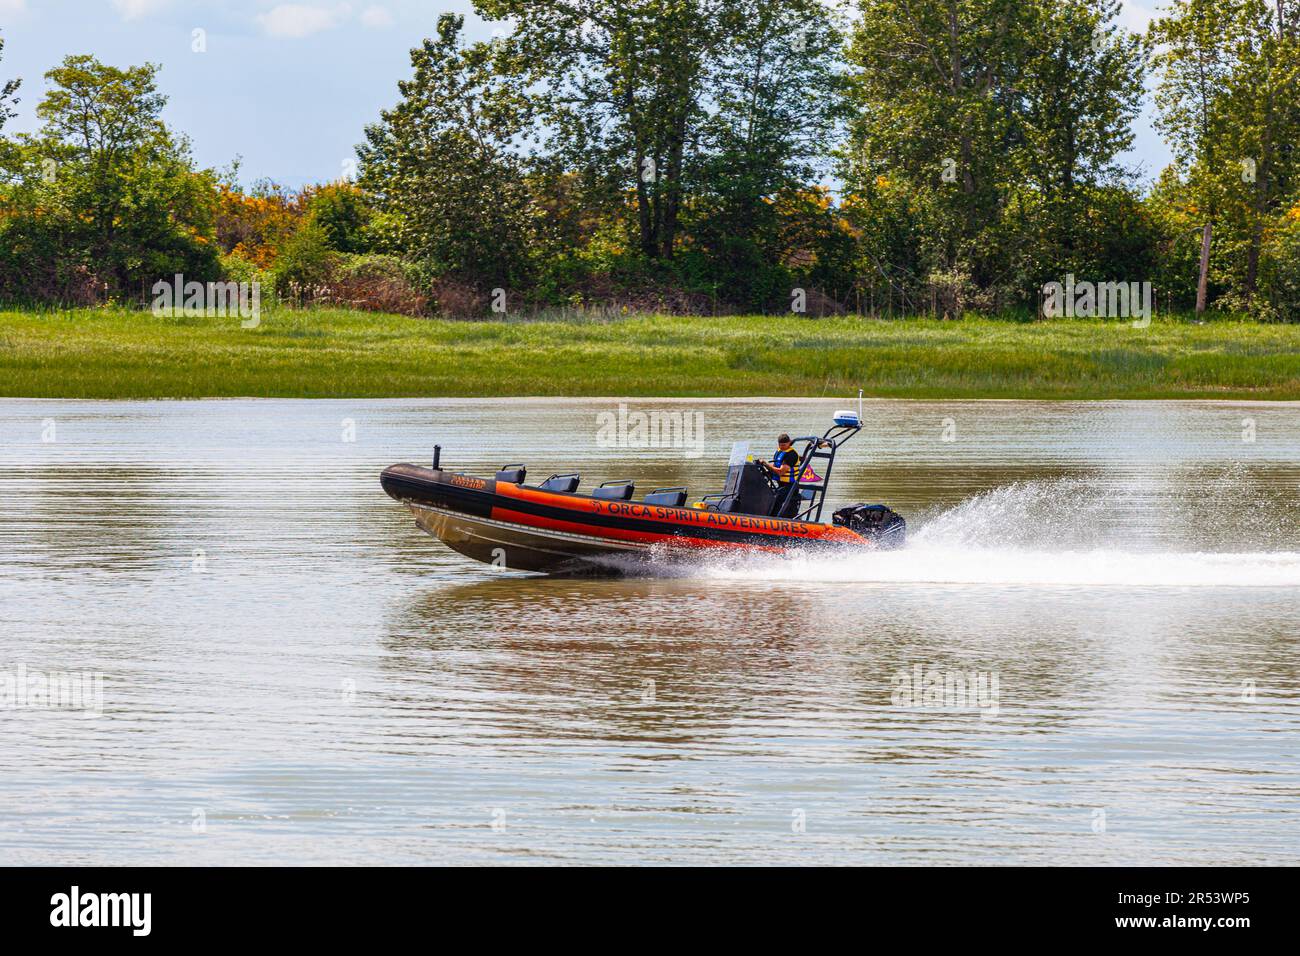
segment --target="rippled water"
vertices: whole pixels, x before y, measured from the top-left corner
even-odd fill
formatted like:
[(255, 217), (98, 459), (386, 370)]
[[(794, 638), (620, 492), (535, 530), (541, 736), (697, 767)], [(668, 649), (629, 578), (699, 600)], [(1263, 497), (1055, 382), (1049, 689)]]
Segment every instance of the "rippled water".
[[(534, 473), (580, 469), (586, 486), (617, 477), (717, 491), (732, 439), (752, 439), (765, 455), (774, 432), (816, 430), (843, 401), (632, 403), (631, 410), (699, 413), (705, 441), (695, 449), (600, 448), (598, 415), (618, 408), (608, 401), (410, 401), (0, 402), (0, 675), (101, 672), (102, 715), (30, 705), (0, 708), (0, 852), (7, 863), (868, 862), (893, 863), (1300, 863), (1300, 409), (1279, 403), (868, 403), (873, 429), (845, 449), (836, 477), (840, 501), (885, 500), (911, 519), (907, 550), (857, 558), (717, 562), (681, 578), (567, 581), (492, 571), (430, 540), (378, 487), (377, 472), (392, 461), (425, 460), (438, 440), (446, 465), (480, 473), (523, 459)], [(990, 692), (959, 707), (958, 674)], [(904, 694), (920, 676), (919, 707)]]

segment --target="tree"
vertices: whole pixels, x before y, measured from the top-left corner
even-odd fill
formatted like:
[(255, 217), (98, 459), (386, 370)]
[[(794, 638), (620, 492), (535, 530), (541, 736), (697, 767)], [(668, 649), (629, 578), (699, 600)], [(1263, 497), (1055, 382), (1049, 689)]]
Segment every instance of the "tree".
[(712, 282), (726, 291), (730, 300), (750, 308), (765, 309), (777, 296), (788, 301), (791, 278), (785, 267), (795, 259), (805, 259), (824, 244), (810, 241), (827, 211), (826, 195), (807, 188), (829, 170), (828, 144), (838, 140), (844, 109), (842, 77), (837, 64), (844, 37), (824, 5), (814, 0), (738, 3), (741, 14), (735, 36), (706, 63), (697, 155), (687, 168), (684, 186), (689, 204), (686, 229), (694, 247), (710, 258), (708, 270)]
[(1119, 30), (1114, 25), (1121, 4), (1116, 0), (1057, 0), (1042, 6), (1035, 28), (1041, 39), (1024, 63), (1014, 90), (1018, 99), (1016, 164), (1047, 200), (1053, 215), (1076, 213), (1078, 192), (1124, 177), (1114, 159), (1133, 145), (1132, 121), (1139, 112), (1145, 68), (1145, 51), (1142, 39)]
[(157, 67), (151, 64), (123, 69), (108, 66), (89, 56), (70, 56), (45, 75), (52, 87), (36, 109), (43, 126), (37, 135), (20, 137), (15, 184), (10, 199), (16, 212), (9, 231), (22, 242), (9, 248), (12, 260), (30, 271), (48, 268), (50, 275), (31, 280), (44, 289), (59, 289), (70, 272), (82, 269), (111, 294), (143, 295), (148, 285), (162, 276), (180, 272), (199, 281), (218, 277), (219, 268), (212, 236), (212, 220), (216, 199), (214, 175), (194, 169), (185, 139), (173, 137), (159, 116), (166, 100), (156, 89)]
[(1212, 271), (1229, 295), (1228, 304), (1250, 307), (1257, 285), (1267, 232), (1286, 209), (1300, 182), (1300, 29), (1300, 2), (1287, 0), (1174, 0), (1165, 16), (1151, 24), (1150, 37), (1156, 45), (1160, 79), (1156, 97), (1159, 128), (1169, 137), (1185, 179), (1186, 191), (1204, 223), (1213, 226)]
[[(946, 287), (960, 287), (967, 281), (986, 290), (1009, 284), (1025, 295), (1042, 274), (1066, 271), (1078, 261), (1097, 263), (1097, 250), (1079, 258), (1100, 209), (1123, 209), (1101, 193), (1123, 179), (1114, 159), (1131, 143), (1130, 123), (1141, 97), (1143, 57), (1140, 41), (1115, 32), (1118, 4), (1112, 0), (947, 0), (927, 5), (911, 0), (859, 0), (860, 16), (850, 50), (854, 117), (845, 177), (858, 209), (877, 207), (882, 193), (910, 195), (908, 219), (921, 214), (931, 225), (919, 237), (918, 267), (938, 274)], [(902, 236), (915, 232), (900, 222)]]
[(530, 100), (516, 71), (501, 68), (497, 49), (487, 44), (459, 45), (463, 17), (444, 14), (438, 22), (437, 36), (410, 52), (414, 76), (398, 85), (403, 100), (366, 129), (366, 142), (358, 148), (361, 186), (375, 199), (387, 233), (387, 242), (428, 265), (436, 274), (449, 276), (479, 288), (518, 287), (527, 279), (531, 229), (529, 196), (525, 183), (526, 166), (515, 141), (529, 126)]
[[(0, 82), (0, 131), (2, 131), (5, 123), (15, 115), (13, 107), (18, 101), (15, 95), (21, 84), (20, 80), (16, 79)], [(5, 43), (4, 38), (0, 36), (0, 60), (2, 60)]]
[[(14, 108), (18, 101), (16, 94), (21, 84), (19, 78), (0, 82), (0, 184), (7, 178), (7, 168), (13, 163), (13, 148), (3, 137), (3, 128), (8, 120), (16, 115)], [(2, 61), (5, 41), (0, 35), (0, 59)]]
[(567, 209), (560, 231), (572, 236), (577, 218), (587, 225), (581, 237), (604, 257), (611, 236), (622, 238), (619, 260), (631, 282), (673, 283), (758, 308), (784, 284), (783, 299), (790, 293), (784, 262), (791, 252), (789, 216), (812, 205), (778, 201), (783, 192), (805, 189), (825, 166), (842, 100), (837, 63), (842, 39), (825, 4), (812, 0), (478, 0), (476, 7), (482, 16), (515, 22), (513, 32), (499, 42), (503, 58), (536, 95), (537, 121), (532, 131), (543, 147), (533, 155), (534, 185), (544, 206)]
[(299, 225), (298, 229), (283, 242), (272, 270), (278, 295), (301, 303), (316, 299), (320, 291), (326, 287), (341, 256), (331, 247), (328, 232), (312, 218), (306, 218)]
[(325, 185), (314, 190), (307, 204), (310, 217), (322, 227), (331, 248), (339, 252), (356, 254), (369, 251), (370, 244), (365, 230), (373, 218), (373, 210), (367, 205), (363, 192), (352, 183), (344, 181)]
[(1027, 51), (1009, 94), (1012, 110), (1012, 145), (1006, 157), (1006, 195), (999, 232), (1014, 280), (1032, 289), (1070, 272), (1114, 279), (1149, 279), (1150, 259), (1122, 241), (1124, 229), (1137, 228), (1137, 211), (1130, 186), (1131, 176), (1116, 160), (1134, 142), (1131, 124), (1140, 109), (1146, 60), (1144, 41), (1116, 27), (1120, 4), (1115, 0), (1058, 0), (1036, 6), (1032, 29), (1041, 39)]
[[(997, 221), (1008, 150), (1014, 141), (1015, 99), (1012, 92), (1020, 63), (1033, 54), (1040, 37), (1034, 35), (1031, 16), (1033, 5), (1011, 0), (944, 0), (940, 3), (922, 3), (917, 0), (860, 0), (858, 21), (849, 53), (853, 71), (854, 115), (848, 177), (853, 187), (868, 188), (880, 175), (927, 195), (938, 208), (940, 231), (929, 239), (933, 267), (948, 271), (969, 267), (981, 257), (981, 236)], [(990, 280), (998, 269), (991, 262), (976, 269)]]
[(547, 129), (551, 168), (578, 171), (585, 189), (597, 194), (611, 213), (620, 208), (627, 193), (634, 195), (636, 245), (647, 259), (671, 259), (675, 253), (686, 190), (685, 181), (697, 147), (708, 60), (718, 48), (742, 31), (744, 6), (731, 0), (477, 0), (475, 7), (485, 18), (514, 20), (516, 30), (504, 43), (517, 70), (544, 89), (539, 102)]

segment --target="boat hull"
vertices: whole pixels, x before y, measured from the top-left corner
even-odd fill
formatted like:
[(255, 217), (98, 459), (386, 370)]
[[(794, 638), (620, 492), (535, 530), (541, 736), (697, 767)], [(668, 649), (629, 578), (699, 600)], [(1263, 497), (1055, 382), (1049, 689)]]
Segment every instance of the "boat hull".
[(646, 565), (650, 558), (647, 547), (599, 538), (543, 531), (523, 526), (407, 502), (418, 527), (461, 554), (499, 568), (558, 574), (628, 573)]
[(557, 574), (600, 574), (643, 573), (658, 565), (695, 561), (721, 550), (778, 553), (819, 548), (873, 550), (875, 545), (846, 528), (788, 519), (651, 505), (641, 502), (598, 499), (583, 495), (548, 492), (522, 485), (403, 464), (385, 469), (380, 480), (387, 494), (410, 508), (419, 527), (462, 554), (497, 567)]

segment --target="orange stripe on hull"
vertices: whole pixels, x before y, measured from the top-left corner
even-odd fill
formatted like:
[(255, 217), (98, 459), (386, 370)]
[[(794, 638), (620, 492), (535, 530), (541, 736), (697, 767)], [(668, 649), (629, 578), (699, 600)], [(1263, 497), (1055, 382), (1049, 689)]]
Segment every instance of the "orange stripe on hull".
[[(792, 543), (813, 542), (848, 544), (869, 548), (870, 544), (847, 528), (794, 520), (646, 504), (642, 502), (605, 500), (547, 492), (498, 481), (495, 488), (497, 496), (574, 512), (575, 522), (562, 521), (519, 512), (502, 505), (493, 505), (492, 516), (501, 520), (580, 533), (595, 533), (614, 539), (648, 542), (664, 541), (703, 547), (738, 547), (735, 543), (715, 541), (691, 536), (690, 527), (698, 527), (701, 531), (722, 530), (772, 537), (772, 543), (751, 545), (766, 550), (781, 550)], [(581, 516), (588, 514), (632, 519), (646, 523), (644, 531), (597, 527), (583, 521)]]
[(496, 506), (491, 513), (492, 520), (504, 521), (544, 530), (550, 530), (589, 535), (597, 534), (601, 537), (613, 540), (653, 544), (663, 543), (675, 547), (745, 549), (776, 552), (784, 550), (784, 543), (774, 542), (770, 545), (754, 544), (743, 544), (692, 537), (688, 535), (601, 527), (597, 528), (587, 523), (563, 521), (516, 511)]

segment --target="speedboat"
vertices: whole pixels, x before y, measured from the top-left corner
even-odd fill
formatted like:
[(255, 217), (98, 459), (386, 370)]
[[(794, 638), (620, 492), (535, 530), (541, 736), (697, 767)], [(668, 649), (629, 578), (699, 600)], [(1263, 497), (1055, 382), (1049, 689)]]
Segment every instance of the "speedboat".
[(881, 504), (860, 503), (836, 510), (829, 525), (820, 520), (837, 451), (862, 429), (860, 414), (842, 410), (824, 434), (792, 439), (804, 445), (796, 472), (781, 482), (749, 454), (745, 442), (733, 446), (723, 490), (689, 503), (686, 487), (657, 488), (637, 499), (634, 481), (607, 481), (587, 494), (579, 493), (579, 474), (553, 474), (537, 484), (528, 484), (526, 464), (506, 464), (489, 479), (442, 468), (440, 447), (435, 445), (431, 468), (409, 463), (391, 465), (379, 476), (385, 492), (412, 511), (417, 526), (459, 553), (497, 567), (554, 574), (645, 574), (657, 565), (694, 561), (724, 552), (783, 553), (812, 550), (867, 551), (902, 546), (905, 535), (905, 519)]

